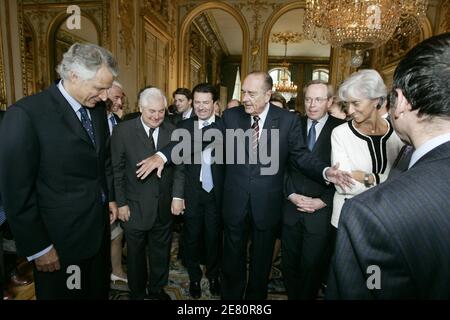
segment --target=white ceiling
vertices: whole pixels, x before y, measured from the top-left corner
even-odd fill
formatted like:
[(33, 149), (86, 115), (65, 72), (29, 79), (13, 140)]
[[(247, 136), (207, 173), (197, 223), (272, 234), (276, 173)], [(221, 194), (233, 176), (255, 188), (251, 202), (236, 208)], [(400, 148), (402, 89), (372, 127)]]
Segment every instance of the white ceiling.
[[(242, 31), (237, 21), (231, 15), (220, 9), (215, 9), (206, 11), (214, 18), (219, 31), (223, 40), (228, 50), (231, 55), (241, 55), (242, 51)], [(318, 57), (330, 57), (330, 45), (324, 45), (316, 44), (310, 40), (302, 40), (301, 42), (288, 44), (287, 52), (287, 56)], [(275, 32), (289, 31), (302, 33), (303, 15), (305, 10), (301, 9), (297, 9), (288, 12), (281, 16), (274, 25), (271, 31), (271, 35)], [(284, 44), (280, 43), (274, 43), (269, 40), (269, 56), (284, 56)]]

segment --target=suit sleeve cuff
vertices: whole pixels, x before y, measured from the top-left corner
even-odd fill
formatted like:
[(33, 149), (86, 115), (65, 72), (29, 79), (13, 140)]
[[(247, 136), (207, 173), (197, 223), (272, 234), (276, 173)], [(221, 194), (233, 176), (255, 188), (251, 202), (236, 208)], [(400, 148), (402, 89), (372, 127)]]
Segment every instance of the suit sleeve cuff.
[(43, 250), (31, 256), (27, 257), (28, 262), (29, 261), (32, 261), (42, 256), (50, 251), (53, 247), (53, 245), (50, 245), (50, 246)]
[(165, 164), (166, 162), (167, 164), (167, 158), (162, 152), (158, 151), (156, 154), (162, 158)]

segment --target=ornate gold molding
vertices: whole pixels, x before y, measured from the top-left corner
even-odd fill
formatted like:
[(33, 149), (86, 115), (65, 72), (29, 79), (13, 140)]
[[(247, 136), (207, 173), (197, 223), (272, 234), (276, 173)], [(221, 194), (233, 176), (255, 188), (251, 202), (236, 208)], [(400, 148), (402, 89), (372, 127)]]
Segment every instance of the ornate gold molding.
[(220, 9), (228, 13), (234, 17), (240, 25), (243, 35), (243, 40), (241, 66), (241, 76), (242, 78), (246, 76), (248, 71), (248, 56), (249, 52), (248, 48), (249, 40), (249, 27), (242, 13), (235, 8), (226, 3), (220, 2), (207, 2), (194, 7), (187, 13), (180, 25), (178, 41), (178, 86), (181, 87), (189, 85), (189, 72), (188, 68), (189, 64), (189, 53), (187, 50), (185, 45), (188, 43), (189, 35), (188, 33), (192, 22), (197, 15), (209, 9)]
[[(258, 57), (262, 55), (260, 45), (261, 41), (260, 36), (260, 28), (262, 21), (262, 12), (272, 8), (272, 10), (276, 10), (280, 5), (279, 3), (264, 1), (265, 0), (247, 0), (247, 3), (238, 3), (234, 6), (240, 10), (245, 8), (253, 13), (250, 21), (253, 26), (253, 36), (251, 42), (251, 48), (252, 70), (261, 69), (261, 65), (258, 62)], [(263, 38), (265, 35), (263, 31)]]
[(119, 0), (119, 17), (122, 27), (120, 31), (120, 42), (121, 46), (125, 51), (126, 60), (126, 64), (129, 65), (131, 59), (131, 55), (135, 47), (134, 37), (135, 19), (135, 12), (134, 1), (124, 0)]

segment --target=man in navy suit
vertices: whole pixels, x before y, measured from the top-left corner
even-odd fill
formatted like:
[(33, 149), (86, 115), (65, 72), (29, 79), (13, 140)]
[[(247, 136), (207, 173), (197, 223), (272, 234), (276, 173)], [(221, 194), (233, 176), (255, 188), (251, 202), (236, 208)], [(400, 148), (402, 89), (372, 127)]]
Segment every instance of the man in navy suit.
[(449, 200), (450, 186), (450, 32), (427, 39), (414, 48), (401, 60), (394, 73), (393, 88), (390, 97), (390, 114), (393, 125), (400, 138), (415, 148), (410, 161), (408, 170), (380, 185), (346, 202), (341, 214), (334, 257), (328, 283), (327, 298), (332, 299), (450, 299), (449, 281), (450, 277), (450, 204)]
[[(326, 263), (328, 260), (327, 256), (330, 239), (330, 224), (334, 194), (335, 190), (334, 186), (321, 184), (305, 175), (293, 165), (290, 165), (286, 176), (286, 196), (288, 196), (283, 209), (282, 242), (282, 262), (283, 278), (289, 299), (315, 299), (317, 295), (321, 282), (322, 275), (328, 270)], [(333, 100), (333, 90), (332, 86), (323, 81), (315, 80), (307, 84), (304, 89), (304, 96), (306, 116), (301, 118), (304, 141), (313, 154), (325, 163), (330, 164), (331, 150), (331, 132), (337, 126), (346, 122), (328, 115), (328, 110)]]
[[(272, 254), (277, 229), (281, 216), (281, 209), (283, 198), (283, 188), (284, 172), (289, 156), (295, 164), (311, 178), (325, 183), (324, 178), (344, 186), (351, 183), (350, 175), (339, 170), (338, 166), (328, 167), (310, 154), (303, 141), (299, 117), (269, 103), (273, 84), (271, 76), (264, 72), (252, 72), (245, 79), (243, 85), (243, 106), (233, 108), (225, 111), (222, 120), (222, 131), (225, 135), (226, 157), (226, 167), (223, 204), (224, 240), (222, 298), (229, 299), (265, 299), (267, 295), (267, 283), (272, 261)], [(143, 179), (157, 167), (159, 175), (164, 167), (164, 158), (157, 155), (142, 161), (138, 164), (137, 176)], [(249, 276), (247, 282), (247, 242), (251, 238)], [(170, 162), (170, 149), (163, 153)]]
[[(7, 217), (16, 242), (18, 252), (34, 262), (34, 271), (37, 299), (107, 299), (109, 290), (110, 259), (109, 248), (109, 225), (118, 214), (112, 193), (112, 174), (108, 142), (109, 133), (104, 102), (107, 97), (107, 92), (118, 73), (117, 64), (110, 52), (96, 45), (75, 43), (65, 54), (58, 70), (62, 80), (40, 93), (20, 100), (8, 109), (0, 130), (2, 138), (0, 142), (0, 189)], [(108, 204), (112, 214), (108, 218)]]
[[(213, 156), (211, 148), (206, 148), (191, 155), (190, 163), (182, 165), (184, 176), (184, 200), (186, 209), (184, 215), (183, 239), (185, 248), (184, 254), (185, 264), (188, 270), (190, 281), (189, 291), (192, 298), (197, 299), (201, 297), (201, 288), (200, 284), (203, 274), (200, 266), (201, 262), (202, 244), (205, 249), (206, 275), (208, 279), (210, 292), (212, 296), (220, 295), (220, 282), (219, 278), (220, 272), (222, 232), (221, 202), (223, 195), (223, 164), (210, 163)], [(185, 120), (178, 124), (178, 128), (187, 130), (193, 138), (202, 134), (208, 134), (209, 129), (217, 128), (221, 119), (214, 114), (214, 108), (219, 98), (217, 91), (211, 84), (203, 83), (196, 86), (193, 90), (193, 103), (196, 116)], [(196, 164), (195, 157), (203, 160)]]

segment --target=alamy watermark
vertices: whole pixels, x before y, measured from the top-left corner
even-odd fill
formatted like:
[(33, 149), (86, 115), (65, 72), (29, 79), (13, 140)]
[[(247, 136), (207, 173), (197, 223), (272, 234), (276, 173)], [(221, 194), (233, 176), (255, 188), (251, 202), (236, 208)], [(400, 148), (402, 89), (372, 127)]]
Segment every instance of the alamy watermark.
[(241, 129), (226, 129), (225, 134), (220, 130), (212, 128), (203, 133), (201, 130), (195, 130), (193, 135), (186, 129), (177, 129), (173, 131), (171, 138), (172, 142), (178, 142), (173, 148), (171, 152), (171, 159), (174, 164), (202, 164), (202, 150), (207, 149), (211, 149), (211, 164), (257, 164), (261, 166), (260, 170), (261, 175), (274, 175), (278, 173), (280, 161), (280, 134), (279, 129), (262, 130), (256, 146), (253, 145), (255, 131), (252, 129), (245, 130)]

